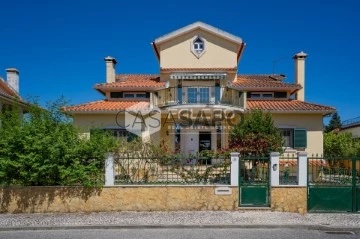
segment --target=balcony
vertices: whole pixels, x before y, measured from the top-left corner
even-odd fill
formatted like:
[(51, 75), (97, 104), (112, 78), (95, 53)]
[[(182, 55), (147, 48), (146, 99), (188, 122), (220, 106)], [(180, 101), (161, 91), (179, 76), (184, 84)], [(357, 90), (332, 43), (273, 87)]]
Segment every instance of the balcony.
[(158, 107), (165, 107), (183, 105), (225, 105), (239, 107), (244, 107), (245, 95), (243, 92), (237, 91), (226, 87), (214, 86), (185, 86), (181, 87), (172, 87), (162, 90), (156, 92), (152, 94), (152, 102), (153, 106)]

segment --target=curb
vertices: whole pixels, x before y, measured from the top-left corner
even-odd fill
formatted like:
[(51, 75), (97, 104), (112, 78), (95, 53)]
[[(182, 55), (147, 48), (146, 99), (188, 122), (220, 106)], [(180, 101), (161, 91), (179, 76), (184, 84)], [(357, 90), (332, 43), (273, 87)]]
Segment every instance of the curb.
[(20, 231), (49, 230), (68, 230), (91, 229), (252, 229), (256, 228), (261, 229), (276, 229), (280, 228), (284, 229), (305, 229), (309, 230), (332, 231), (360, 231), (360, 227), (336, 227), (321, 225), (301, 225), (295, 224), (291, 225), (268, 225), (264, 224), (234, 225), (176, 225), (170, 225), (163, 224), (159, 225), (90, 225), (68, 226), (31, 226), (9, 227), (0, 227), (0, 231)]

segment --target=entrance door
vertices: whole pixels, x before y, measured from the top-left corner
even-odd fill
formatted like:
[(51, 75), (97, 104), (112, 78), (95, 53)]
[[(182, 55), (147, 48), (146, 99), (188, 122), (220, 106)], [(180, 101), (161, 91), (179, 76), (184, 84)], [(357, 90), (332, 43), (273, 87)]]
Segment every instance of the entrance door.
[(193, 155), (197, 153), (199, 149), (199, 132), (195, 131), (196, 132), (192, 131), (184, 130), (183, 132), (182, 130), (181, 141), (181, 145), (183, 154), (190, 155), (190, 154)]

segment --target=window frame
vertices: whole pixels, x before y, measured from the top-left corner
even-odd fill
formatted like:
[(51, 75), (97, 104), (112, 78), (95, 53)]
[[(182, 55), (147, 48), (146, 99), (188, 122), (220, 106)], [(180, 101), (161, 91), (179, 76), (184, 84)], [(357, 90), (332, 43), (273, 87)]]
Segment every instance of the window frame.
[[(123, 92), (123, 98), (126, 99), (148, 99), (147, 94), (146, 92)], [(129, 95), (133, 95), (133, 97), (128, 97)], [(138, 95), (142, 95), (146, 97), (141, 97)]]
[[(250, 92), (250, 99), (274, 99), (274, 92)], [(264, 95), (271, 95), (271, 97), (264, 97)], [(257, 97), (253, 97), (253, 95), (260, 95)]]

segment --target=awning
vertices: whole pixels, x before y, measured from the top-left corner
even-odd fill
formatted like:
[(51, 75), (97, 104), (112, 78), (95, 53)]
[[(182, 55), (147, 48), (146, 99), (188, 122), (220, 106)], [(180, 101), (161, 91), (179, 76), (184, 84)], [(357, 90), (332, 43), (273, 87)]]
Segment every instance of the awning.
[(221, 79), (225, 79), (227, 74), (225, 73), (174, 73), (170, 74), (170, 79), (178, 79), (195, 80), (212, 80)]

